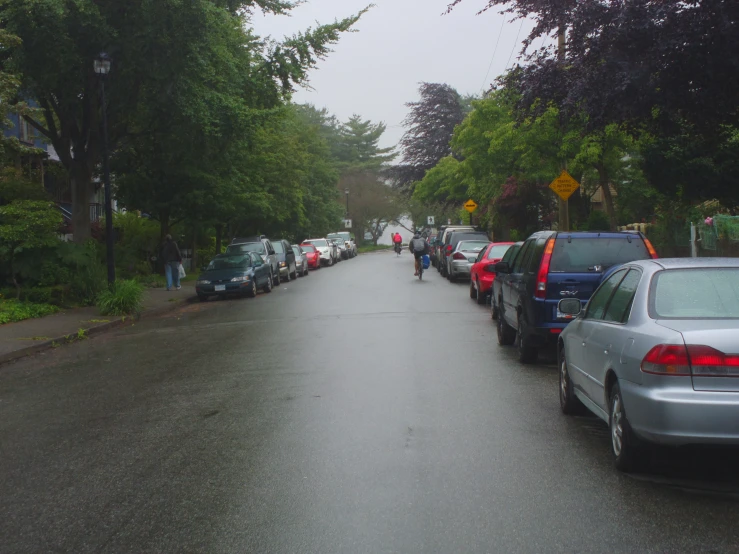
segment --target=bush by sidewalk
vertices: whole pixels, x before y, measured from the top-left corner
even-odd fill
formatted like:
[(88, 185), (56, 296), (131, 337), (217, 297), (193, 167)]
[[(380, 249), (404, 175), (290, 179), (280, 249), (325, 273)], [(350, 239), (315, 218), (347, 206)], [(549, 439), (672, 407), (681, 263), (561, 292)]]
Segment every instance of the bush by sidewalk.
[(125, 316), (123, 315), (137, 314), (141, 311), (142, 307), (144, 288), (137, 280), (118, 280), (111, 289), (107, 289), (100, 293), (97, 300), (97, 305), (102, 315)]

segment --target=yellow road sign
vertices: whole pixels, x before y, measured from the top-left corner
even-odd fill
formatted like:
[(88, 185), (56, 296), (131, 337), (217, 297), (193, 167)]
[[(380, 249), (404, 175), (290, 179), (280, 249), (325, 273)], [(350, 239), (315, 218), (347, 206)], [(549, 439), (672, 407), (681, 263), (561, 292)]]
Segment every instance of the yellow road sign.
[(464, 204), (463, 208), (469, 212), (469, 213), (473, 213), (478, 207), (477, 203), (474, 200), (470, 199)]
[(565, 169), (549, 186), (559, 197), (566, 201), (580, 186), (579, 182), (572, 177)]

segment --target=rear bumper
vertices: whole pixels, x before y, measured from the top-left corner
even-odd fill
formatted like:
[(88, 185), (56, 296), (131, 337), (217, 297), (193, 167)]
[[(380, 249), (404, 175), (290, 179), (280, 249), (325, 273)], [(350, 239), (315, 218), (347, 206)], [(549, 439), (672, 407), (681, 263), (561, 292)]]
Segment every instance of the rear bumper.
[(471, 271), (472, 264), (467, 261), (461, 261), (452, 260), (450, 272), (454, 275), (464, 275), (469, 276)]
[(565, 323), (554, 323), (544, 327), (538, 327), (529, 331), (528, 339), (530, 346), (540, 348), (556, 347), (557, 341), (567, 324)]
[(658, 389), (650, 388), (627, 381), (620, 381), (619, 385), (621, 389), (628, 420), (634, 432), (639, 436), (651, 442), (672, 445), (705, 444), (716, 444), (739, 445), (739, 393), (696, 391), (689, 389)]

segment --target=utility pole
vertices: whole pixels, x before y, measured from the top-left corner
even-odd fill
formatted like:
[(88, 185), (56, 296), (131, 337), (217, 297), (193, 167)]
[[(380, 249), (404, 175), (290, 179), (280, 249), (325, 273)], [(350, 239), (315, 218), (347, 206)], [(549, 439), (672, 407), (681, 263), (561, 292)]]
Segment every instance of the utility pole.
[[(558, 227), (560, 231), (569, 231), (569, 211), (568, 200), (563, 200), (558, 197), (559, 217), (559, 223)], [(566, 59), (566, 26), (563, 22), (559, 27), (558, 34), (558, 59), (560, 66), (564, 66)], [(561, 169), (566, 169), (566, 163), (563, 161)]]

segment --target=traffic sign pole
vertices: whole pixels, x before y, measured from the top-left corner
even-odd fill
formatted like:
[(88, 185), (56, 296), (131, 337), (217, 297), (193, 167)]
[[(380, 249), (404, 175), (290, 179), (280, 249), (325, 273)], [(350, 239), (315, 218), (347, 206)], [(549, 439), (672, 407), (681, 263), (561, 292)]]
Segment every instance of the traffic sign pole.
[(561, 174), (555, 179), (552, 182), (549, 186), (559, 197), (559, 222), (558, 229), (564, 231), (569, 231), (569, 220), (568, 199), (580, 186), (579, 182), (572, 177), (566, 170), (562, 170)]

